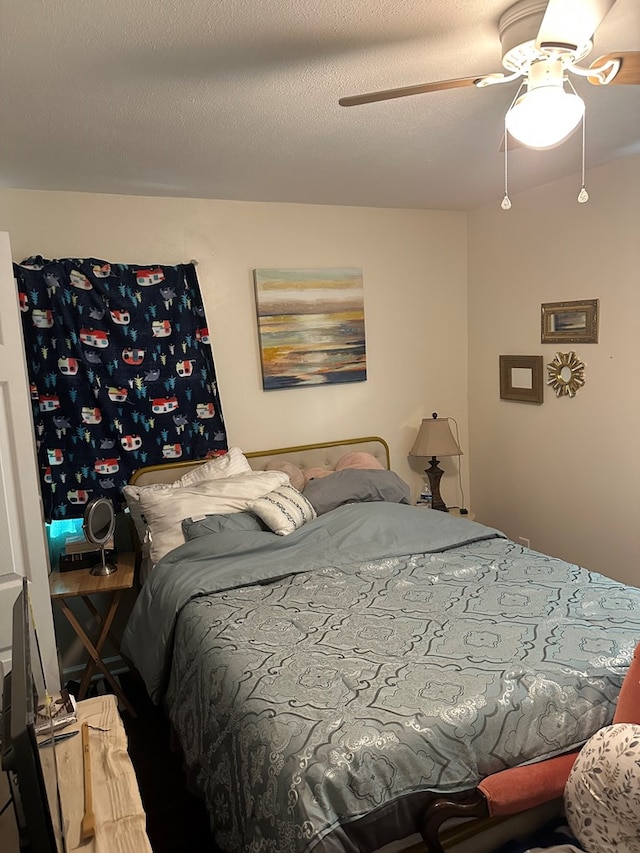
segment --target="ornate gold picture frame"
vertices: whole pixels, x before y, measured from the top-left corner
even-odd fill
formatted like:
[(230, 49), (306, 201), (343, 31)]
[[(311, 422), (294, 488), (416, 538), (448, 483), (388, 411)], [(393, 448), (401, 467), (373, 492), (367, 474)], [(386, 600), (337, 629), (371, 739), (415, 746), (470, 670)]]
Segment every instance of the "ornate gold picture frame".
[(551, 386), (558, 397), (573, 397), (576, 393), (585, 383), (584, 372), (585, 364), (576, 356), (575, 352), (571, 351), (566, 353), (558, 352), (552, 362), (547, 365), (547, 385)]
[(501, 399), (539, 404), (543, 403), (543, 356), (536, 356), (501, 355), (499, 359), (500, 367), (500, 395)]
[(541, 343), (598, 343), (599, 323), (599, 299), (549, 303), (543, 303), (541, 307)]

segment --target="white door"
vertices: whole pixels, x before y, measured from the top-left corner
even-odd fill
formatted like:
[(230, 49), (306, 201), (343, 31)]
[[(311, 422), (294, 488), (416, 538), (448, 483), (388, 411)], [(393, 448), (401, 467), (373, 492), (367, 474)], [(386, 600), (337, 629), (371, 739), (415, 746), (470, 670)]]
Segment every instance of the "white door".
[(10, 668), (12, 607), (25, 576), (30, 580), (30, 593), (47, 684), (51, 692), (60, 689), (59, 674), (48, 580), (49, 562), (38, 476), (33, 425), (30, 405), (29, 386), (23, 346), (17, 290), (13, 274), (9, 235), (0, 231), (0, 658), (5, 672)]

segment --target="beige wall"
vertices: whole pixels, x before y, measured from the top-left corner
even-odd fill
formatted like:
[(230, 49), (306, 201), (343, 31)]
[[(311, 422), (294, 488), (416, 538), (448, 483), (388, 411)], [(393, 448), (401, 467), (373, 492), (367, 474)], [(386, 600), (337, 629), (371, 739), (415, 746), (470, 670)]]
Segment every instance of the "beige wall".
[[(198, 259), (198, 274), (206, 307), (229, 442), (249, 451), (375, 434), (388, 440), (393, 468), (410, 483), (415, 497), (422, 481), (422, 469), (410, 466), (407, 456), (422, 417), (435, 410), (458, 420), (462, 448), (467, 448), (467, 280), (466, 215), (455, 213), (132, 197), (31, 191), (1, 190), (0, 195), (0, 229), (10, 233), (13, 258), (18, 261), (33, 253), (48, 257), (91, 256), (116, 262), (173, 264)], [(264, 392), (262, 388), (252, 273), (255, 267), (362, 267), (364, 279), (368, 379), (364, 383)], [(66, 673), (82, 659), (83, 648), (57, 613), (56, 624)], [(452, 505), (458, 504), (457, 460), (444, 460), (443, 497)], [(469, 495), (467, 455), (463, 467), (465, 494)]]
[[(378, 433), (389, 441), (393, 467), (418, 491), (422, 477), (411, 471), (407, 455), (422, 417), (435, 411), (458, 419), (463, 449), (467, 447), (467, 277), (466, 216), (462, 213), (112, 196), (106, 195), (7, 190), (0, 191), (0, 229), (9, 231), (15, 261), (35, 253), (48, 257), (91, 256), (117, 262), (172, 264), (196, 259), (207, 312), (229, 441), (248, 451)], [(364, 383), (266, 392), (262, 391), (252, 274), (254, 267), (363, 267), (368, 378)], [(457, 460), (444, 461), (443, 497), (452, 504), (458, 503)]]
[[(434, 410), (458, 419), (463, 450), (462, 469), (466, 498), (479, 520), (499, 527), (513, 538), (528, 537), (532, 546), (640, 586), (638, 514), (640, 398), (635, 377), (640, 353), (640, 242), (637, 237), (640, 160), (636, 157), (588, 172), (589, 205), (577, 205), (575, 178), (514, 197), (509, 214), (494, 205), (469, 213), (392, 210), (0, 190), (0, 229), (9, 231), (14, 260), (35, 253), (50, 257), (89, 256), (131, 263), (175, 263), (197, 258), (230, 442), (250, 450), (379, 433), (389, 441), (394, 468), (411, 483), (415, 494), (422, 479), (406, 458), (421, 418)], [(258, 267), (360, 266), (364, 271), (368, 381), (351, 385), (266, 392), (262, 390), (251, 269)], [(498, 354), (542, 354), (548, 363), (558, 348), (540, 343), (540, 302), (598, 297), (601, 308), (600, 344), (574, 346), (586, 365), (586, 385), (573, 400), (559, 399), (547, 388), (542, 407), (499, 400)], [(460, 504), (456, 460), (444, 460), (443, 496), (449, 504)], [(78, 647), (65, 655), (65, 666), (77, 660)], [(468, 475), (470, 461), (474, 494), (470, 495)], [(469, 285), (467, 330), (467, 266)]]
[[(469, 214), (469, 308), (471, 477), (475, 509), (481, 521), (501, 528), (512, 538), (527, 537), (534, 548), (581, 564), (625, 582), (640, 585), (640, 395), (638, 378), (640, 357), (640, 157), (633, 157), (592, 170), (586, 176), (591, 200), (583, 206), (575, 202), (580, 180), (575, 177), (514, 197), (512, 210), (504, 213), (497, 204)], [(543, 355), (545, 368), (557, 352), (573, 350), (586, 363), (586, 384), (573, 399), (559, 398), (546, 386), (543, 406), (503, 401), (499, 397), (498, 358), (500, 354)], [(540, 343), (540, 303), (595, 298), (600, 300), (600, 343), (555, 346)]]

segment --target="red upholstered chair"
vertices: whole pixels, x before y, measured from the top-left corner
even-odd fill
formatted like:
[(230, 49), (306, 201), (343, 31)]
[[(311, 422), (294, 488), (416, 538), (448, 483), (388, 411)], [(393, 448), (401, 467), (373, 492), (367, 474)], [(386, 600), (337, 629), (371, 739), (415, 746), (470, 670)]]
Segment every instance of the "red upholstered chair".
[(614, 723), (640, 723), (640, 642), (635, 650), (634, 657), (621, 687), (613, 720)]
[[(579, 749), (535, 764), (509, 768), (485, 778), (478, 786), (487, 801), (490, 816), (515, 814), (562, 796), (566, 782), (579, 751)], [(621, 687), (612, 723), (640, 723), (640, 642), (636, 647), (632, 661)]]
[[(458, 801), (441, 799), (434, 802), (426, 811), (423, 823), (422, 834), (432, 853), (440, 853), (442, 849), (438, 837), (440, 826), (453, 817), (491, 818), (513, 815), (562, 797), (567, 780), (580, 749), (536, 763), (509, 768), (489, 776), (480, 782), (476, 791), (462, 795)], [(640, 642), (636, 647), (632, 661), (625, 677), (619, 694), (612, 723), (640, 723)]]

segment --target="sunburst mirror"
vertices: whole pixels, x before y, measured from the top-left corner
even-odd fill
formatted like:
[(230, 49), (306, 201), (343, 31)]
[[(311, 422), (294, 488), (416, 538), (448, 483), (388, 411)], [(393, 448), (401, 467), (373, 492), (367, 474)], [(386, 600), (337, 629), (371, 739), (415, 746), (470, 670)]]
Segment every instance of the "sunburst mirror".
[(575, 352), (571, 351), (567, 353), (558, 352), (552, 362), (547, 365), (548, 376), (547, 385), (551, 386), (558, 397), (566, 396), (571, 397), (575, 396), (577, 390), (585, 384), (584, 373), (585, 364), (577, 358)]

